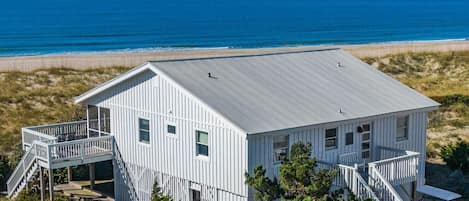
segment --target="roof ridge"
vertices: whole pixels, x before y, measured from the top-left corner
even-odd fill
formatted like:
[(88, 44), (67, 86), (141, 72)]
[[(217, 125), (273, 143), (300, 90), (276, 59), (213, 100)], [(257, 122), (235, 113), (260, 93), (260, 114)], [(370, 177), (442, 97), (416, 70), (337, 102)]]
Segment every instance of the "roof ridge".
[(220, 56), (200, 57), (192, 58), (172, 59), (168, 59), (148, 61), (148, 62), (153, 63), (172, 62), (183, 61), (204, 60), (220, 59), (235, 58), (253, 57), (268, 56), (276, 55), (291, 54), (305, 53), (314, 52), (331, 51), (336, 50), (340, 50), (342, 49), (337, 47), (335, 48), (322, 48), (306, 50), (289, 51), (281, 52), (274, 52), (266, 53), (252, 54), (238, 55)]

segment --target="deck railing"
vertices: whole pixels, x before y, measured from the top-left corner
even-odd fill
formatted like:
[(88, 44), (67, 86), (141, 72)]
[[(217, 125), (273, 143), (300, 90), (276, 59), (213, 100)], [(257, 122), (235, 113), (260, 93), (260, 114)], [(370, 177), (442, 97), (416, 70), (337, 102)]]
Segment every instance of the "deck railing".
[(377, 146), (377, 154), (375, 160), (376, 161), (388, 159), (394, 158), (402, 156), (407, 155), (407, 151), (405, 150), (393, 148), (381, 146)]
[(58, 143), (48, 145), (49, 155), (49, 159), (53, 162), (64, 160), (69, 160), (79, 158), (83, 158), (107, 154), (112, 154), (113, 144), (113, 136), (103, 136), (105, 137), (100, 137), (77, 140)]
[(389, 158), (369, 163), (369, 167), (375, 169), (388, 181), (393, 185), (398, 185), (402, 184), (409, 183), (417, 179), (420, 154), (416, 152), (399, 150), (397, 149), (383, 147), (379, 147), (380, 152), (377, 152), (384, 156), (397, 155), (397, 157)]
[(37, 126), (24, 128), (22, 129), (22, 133), (24, 148), (27, 148), (31, 146), (32, 142), (37, 141), (43, 141), (52, 142), (50, 141), (59, 142), (77, 140), (87, 138), (88, 135), (87, 130), (87, 121), (77, 121), (75, 122), (69, 122), (54, 124)]

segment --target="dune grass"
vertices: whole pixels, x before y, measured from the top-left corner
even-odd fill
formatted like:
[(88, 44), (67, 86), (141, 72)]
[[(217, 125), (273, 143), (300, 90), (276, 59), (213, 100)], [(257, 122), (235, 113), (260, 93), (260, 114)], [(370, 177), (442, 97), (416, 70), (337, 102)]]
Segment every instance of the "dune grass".
[(421, 53), (411, 53), (392, 55), (376, 58), (363, 58), (363, 60), (414, 89), (428, 96), (442, 104), (438, 111), (430, 113), (429, 120), (427, 142), (427, 155), (429, 160), (436, 163), (441, 162), (438, 157), (438, 153), (441, 147), (445, 145), (463, 140), (469, 142), (469, 51), (461, 51), (459, 52)]
[(104, 68), (84, 70), (78, 70), (62, 68), (46, 69), (42, 69), (29, 72), (9, 71), (11, 72), (0, 72), (0, 140), (0, 153), (7, 154), (12, 152), (21, 141), (20, 131), (21, 127), (81, 119), (85, 118), (85, 109), (80, 105), (73, 104), (73, 98), (100, 83), (110, 79), (128, 69), (123, 67), (113, 67), (111, 68)]

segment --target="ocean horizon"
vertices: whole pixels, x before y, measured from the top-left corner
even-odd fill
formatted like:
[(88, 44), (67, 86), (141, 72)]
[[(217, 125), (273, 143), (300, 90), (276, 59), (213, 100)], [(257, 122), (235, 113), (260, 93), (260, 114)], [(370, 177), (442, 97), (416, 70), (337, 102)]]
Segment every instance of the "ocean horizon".
[(175, 51), (202, 49), (255, 48), (315, 45), (336, 45), (382, 43), (466, 40), (469, 38), (469, 16), (466, 11), (469, 6), (469, 1), (451, 0), (381, 0), (377, 1), (367, 0), (348, 1), (344, 0), (333, 0), (325, 2), (310, 0), (295, 0), (291, 1), (273, 0), (240, 1), (218, 0), (205, 1), (189, 0), (179, 0), (175, 1), (165, 0), (102, 0), (98, 1), (88, 0), (19, 0), (4, 2), (0, 9), (0, 57), (9, 56), (109, 52)]

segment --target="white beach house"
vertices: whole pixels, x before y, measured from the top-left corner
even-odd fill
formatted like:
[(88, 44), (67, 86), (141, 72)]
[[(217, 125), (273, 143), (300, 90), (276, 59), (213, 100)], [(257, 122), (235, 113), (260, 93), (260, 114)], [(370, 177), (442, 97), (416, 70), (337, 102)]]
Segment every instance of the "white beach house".
[(273, 177), (278, 175), (279, 159), (283, 155), (288, 155), (289, 146), (297, 142), (307, 142), (312, 144), (312, 156), (319, 160), (322, 168), (338, 168), (340, 173), (334, 182), (334, 189), (346, 188), (362, 198), (369, 197), (375, 200), (409, 200), (419, 197), (429, 187), (425, 185), (425, 154), (427, 113), (438, 108), (439, 104), (339, 49), (322, 49), (310, 51), (243, 56), (159, 61), (145, 63), (91, 90), (76, 98), (76, 103), (87, 105), (87, 121), (76, 122), (23, 128), (23, 143), (26, 153), (12, 177), (8, 182), (8, 194), (13, 197), (44, 169), (53, 169), (108, 160), (112, 160), (114, 165), (115, 200), (149, 200), (153, 183), (157, 180), (163, 190), (177, 201), (243, 201), (252, 200), (252, 192), (244, 182), (244, 173), (259, 165), (266, 167), (268, 174)]

